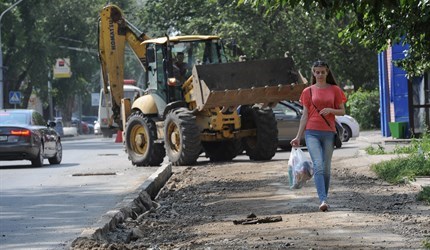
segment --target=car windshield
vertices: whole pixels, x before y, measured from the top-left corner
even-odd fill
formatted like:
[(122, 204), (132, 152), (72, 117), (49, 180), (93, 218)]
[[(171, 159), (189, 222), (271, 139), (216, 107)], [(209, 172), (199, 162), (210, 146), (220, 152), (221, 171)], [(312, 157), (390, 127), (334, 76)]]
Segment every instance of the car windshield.
[(1, 113), (0, 114), (0, 125), (15, 124), (29, 124), (29, 122), (28, 115), (24, 113), (3, 112)]

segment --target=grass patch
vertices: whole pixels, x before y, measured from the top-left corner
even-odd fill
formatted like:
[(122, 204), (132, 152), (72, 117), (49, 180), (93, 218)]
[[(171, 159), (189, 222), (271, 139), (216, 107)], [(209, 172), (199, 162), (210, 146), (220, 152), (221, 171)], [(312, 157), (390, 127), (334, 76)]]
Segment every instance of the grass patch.
[(430, 152), (430, 134), (428, 133), (423, 133), (422, 137), (420, 139), (414, 138), (413, 137), (409, 145), (396, 147), (394, 150), (394, 153), (399, 154), (408, 154), (417, 153)]
[(387, 161), (381, 162), (377, 164), (372, 165), (371, 168), (379, 177), (388, 182), (394, 184), (404, 183), (408, 181), (414, 180), (416, 176), (430, 176), (430, 161), (426, 159), (425, 154), (420, 154), (414, 153), (407, 157), (401, 157), (397, 158)]
[(408, 154), (419, 153), (430, 152), (430, 134), (428, 133), (423, 133), (422, 137), (418, 139), (416, 138), (412, 138), (411, 142), (407, 145), (401, 145), (403, 146), (398, 145), (394, 148), (393, 152), (387, 152), (383, 146), (379, 144), (375, 146), (372, 145), (365, 148), (366, 153), (370, 155), (396, 154)]
[(386, 154), (385, 149), (384, 147), (379, 144), (377, 144), (377, 147), (369, 146), (365, 148), (366, 153), (370, 155), (381, 155)]
[(417, 200), (422, 201), (424, 201), (428, 203), (426, 204), (430, 204), (430, 187), (424, 187), (422, 191), (418, 194), (417, 199)]
[[(371, 168), (379, 177), (388, 182), (393, 184), (406, 183), (404, 182), (414, 180), (416, 176), (430, 176), (430, 137), (429, 133), (423, 133), (422, 138), (419, 139), (413, 138), (410, 144), (403, 146), (396, 146), (393, 153), (398, 154), (408, 154), (408, 157), (398, 157), (398, 158), (376, 164), (374, 164)], [(369, 146), (364, 150), (370, 155), (386, 154), (385, 148), (378, 144), (377, 147)]]
[(427, 239), (423, 241), (423, 245), (426, 249), (430, 249), (430, 238)]

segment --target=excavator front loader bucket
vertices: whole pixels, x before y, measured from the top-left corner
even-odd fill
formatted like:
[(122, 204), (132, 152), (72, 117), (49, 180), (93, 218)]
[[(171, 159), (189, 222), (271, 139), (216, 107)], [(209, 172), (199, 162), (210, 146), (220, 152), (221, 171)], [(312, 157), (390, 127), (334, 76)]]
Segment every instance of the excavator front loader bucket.
[(199, 111), (209, 108), (220, 107), (235, 107), (241, 105), (260, 103), (267, 105), (272, 105), (282, 100), (298, 100), (302, 91), (307, 85), (302, 82), (301, 75), (294, 69), (294, 63), (291, 58), (283, 58), (279, 59), (273, 59), (219, 64), (197, 65), (193, 68), (193, 87), (194, 97)]

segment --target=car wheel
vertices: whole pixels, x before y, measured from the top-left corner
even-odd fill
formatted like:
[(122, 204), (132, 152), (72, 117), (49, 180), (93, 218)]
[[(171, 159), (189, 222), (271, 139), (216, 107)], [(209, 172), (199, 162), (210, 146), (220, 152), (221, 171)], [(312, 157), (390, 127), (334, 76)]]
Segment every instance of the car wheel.
[(39, 148), (39, 151), (36, 158), (35, 159), (31, 161), (33, 167), (42, 167), (43, 165), (43, 159), (44, 161), (43, 154), (43, 145), (41, 144)]
[(342, 141), (345, 142), (349, 141), (349, 140), (352, 136), (352, 132), (351, 128), (347, 125), (343, 123), (342, 124), (343, 129), (344, 127), (344, 131)]
[(54, 164), (60, 164), (62, 160), (62, 145), (60, 141), (57, 141), (56, 144), (56, 153), (54, 157), (48, 158), (48, 160), (51, 165)]

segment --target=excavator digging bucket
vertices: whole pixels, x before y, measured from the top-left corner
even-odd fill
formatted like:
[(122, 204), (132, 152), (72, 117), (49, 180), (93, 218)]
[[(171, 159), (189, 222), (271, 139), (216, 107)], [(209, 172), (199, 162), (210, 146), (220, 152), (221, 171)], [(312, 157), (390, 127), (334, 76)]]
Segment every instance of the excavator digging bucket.
[(219, 64), (197, 65), (193, 68), (193, 95), (199, 111), (210, 108), (219, 107), (235, 107), (242, 105), (261, 103), (268, 105), (273, 105), (282, 100), (298, 100), (302, 91), (307, 85), (303, 83), (301, 75), (294, 69), (294, 63), (291, 58), (260, 60), (241, 62)]

